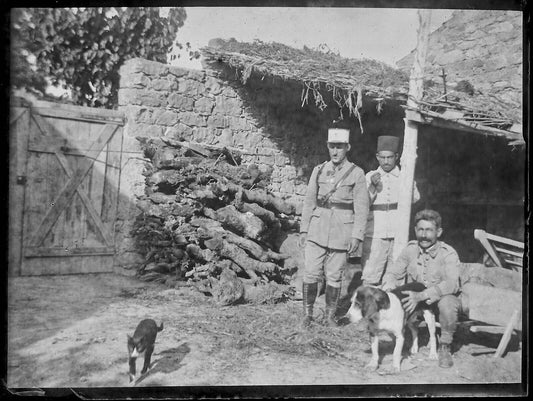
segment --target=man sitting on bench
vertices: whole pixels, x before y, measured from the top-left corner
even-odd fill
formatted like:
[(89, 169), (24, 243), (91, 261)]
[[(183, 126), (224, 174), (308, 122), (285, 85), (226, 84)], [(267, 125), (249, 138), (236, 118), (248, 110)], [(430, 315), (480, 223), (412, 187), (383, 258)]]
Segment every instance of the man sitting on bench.
[(421, 210), (415, 216), (415, 228), (416, 240), (410, 241), (391, 268), (387, 270), (383, 278), (382, 289), (387, 291), (404, 284), (406, 278), (408, 283), (413, 282), (422, 283), (427, 289), (421, 292), (409, 292), (408, 296), (402, 300), (403, 305), (408, 313), (413, 311), (419, 302), (425, 302), (429, 305), (436, 304), (436, 312), (441, 328), (439, 356), (439, 367), (448, 368), (454, 366), (451, 354), (451, 346), (457, 326), (458, 318), (461, 308), (461, 302), (458, 297), (460, 290), (459, 278), (460, 272), (460, 261), (457, 253), (450, 245), (438, 240), (442, 233), (442, 219), (438, 212), (431, 210)]

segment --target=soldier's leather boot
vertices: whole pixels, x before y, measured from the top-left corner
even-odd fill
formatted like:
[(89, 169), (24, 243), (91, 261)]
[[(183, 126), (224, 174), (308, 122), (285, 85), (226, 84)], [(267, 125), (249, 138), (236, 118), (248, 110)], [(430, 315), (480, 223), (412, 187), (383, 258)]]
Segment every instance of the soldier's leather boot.
[(333, 287), (329, 285), (326, 285), (325, 296), (326, 309), (325, 318), (325, 325), (332, 327), (336, 327), (337, 323), (335, 319), (335, 315), (341, 290), (340, 288)]
[(316, 299), (317, 294), (318, 290), (318, 283), (307, 283), (303, 283), (302, 299), (304, 310), (304, 317), (303, 324), (304, 328), (308, 327), (313, 320), (313, 306)]
[(449, 368), (453, 366), (453, 360), (451, 354), (451, 344), (441, 343), (441, 345), (438, 353), (438, 357), (439, 367), (444, 368)]

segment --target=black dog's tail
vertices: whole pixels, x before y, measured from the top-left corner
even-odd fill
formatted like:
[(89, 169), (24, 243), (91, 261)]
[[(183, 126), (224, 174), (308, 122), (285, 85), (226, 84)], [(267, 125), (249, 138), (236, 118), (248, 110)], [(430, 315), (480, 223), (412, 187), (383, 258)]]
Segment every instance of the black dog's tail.
[(163, 330), (164, 326), (163, 327), (163, 323), (162, 321), (159, 327), (157, 327), (157, 331), (159, 332)]

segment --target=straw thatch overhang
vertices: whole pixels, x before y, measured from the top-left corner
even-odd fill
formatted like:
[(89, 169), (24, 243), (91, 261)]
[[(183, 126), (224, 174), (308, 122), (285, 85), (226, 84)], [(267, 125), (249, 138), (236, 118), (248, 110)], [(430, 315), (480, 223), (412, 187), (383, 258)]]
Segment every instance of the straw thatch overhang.
[[(297, 49), (278, 43), (265, 43), (257, 40), (252, 43), (239, 42), (233, 39), (227, 40), (215, 39), (210, 41), (209, 46), (200, 49), (205, 61), (213, 69), (225, 65), (237, 71), (244, 85), (252, 74), (298, 82), (302, 84), (302, 106), (310, 101), (311, 95), (317, 107), (322, 110), (328, 106), (323, 98), (324, 91), (331, 92), (333, 98), (340, 108), (345, 107), (360, 120), (359, 112), (364, 100), (377, 101), (378, 105), (385, 100), (398, 100), (405, 105), (407, 101), (409, 77), (403, 72), (378, 61), (366, 59), (357, 60), (344, 58), (331, 52), (323, 52), (307, 48)], [(472, 93), (467, 80), (453, 88), (439, 88), (438, 84), (430, 82), (426, 86), (422, 100), (418, 101), (416, 108), (403, 107), (407, 109), (409, 118), (422, 124), (506, 138), (510, 145), (523, 145), (522, 126), (513, 116), (513, 111), (498, 99), (478, 93)]]
[(363, 97), (374, 100), (379, 103), (386, 99), (407, 100), (408, 76), (403, 72), (378, 61), (366, 59), (357, 60), (344, 58), (331, 52), (322, 52), (307, 48), (297, 49), (278, 43), (265, 43), (257, 40), (252, 43), (239, 42), (233, 39), (227, 41), (217, 39), (210, 41), (209, 46), (200, 50), (206, 62), (215, 68), (221, 64), (225, 64), (238, 71), (241, 80), (244, 84), (253, 73), (263, 77), (276, 77), (285, 80), (292, 80), (302, 84), (302, 105), (314, 99), (316, 106), (322, 110), (327, 107), (323, 94), (330, 91), (334, 100), (340, 108), (346, 107), (350, 113), (359, 118), (359, 111), (362, 107)]

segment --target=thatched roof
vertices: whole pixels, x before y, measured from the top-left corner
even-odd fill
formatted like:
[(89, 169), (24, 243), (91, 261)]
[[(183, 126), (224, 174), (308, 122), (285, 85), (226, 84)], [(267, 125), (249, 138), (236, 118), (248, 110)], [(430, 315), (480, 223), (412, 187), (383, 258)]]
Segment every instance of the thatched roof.
[(344, 58), (331, 52), (323, 52), (307, 48), (297, 49), (278, 43), (267, 43), (257, 40), (252, 43), (239, 42), (234, 39), (227, 40), (216, 39), (209, 41), (209, 46), (200, 50), (206, 62), (210, 64), (224, 63), (240, 72), (242, 83), (246, 82), (253, 72), (263, 76), (279, 77), (286, 80), (294, 80), (303, 84), (302, 99), (307, 102), (311, 92), (317, 106), (323, 109), (326, 105), (321, 94), (325, 90), (333, 93), (333, 97), (340, 107), (346, 106), (352, 112), (357, 115), (363, 95), (374, 98), (399, 98), (406, 99), (408, 88), (408, 78), (407, 74), (384, 63), (368, 59), (357, 60)]
[[(307, 48), (297, 49), (278, 43), (266, 43), (257, 40), (252, 43), (239, 42), (234, 39), (227, 40), (213, 39), (201, 51), (205, 61), (214, 68), (221, 63), (235, 69), (240, 75), (242, 82), (246, 83), (252, 73), (262, 76), (276, 77), (303, 83), (302, 105), (310, 100), (309, 93), (313, 96), (316, 105), (321, 109), (327, 107), (320, 92), (331, 91), (334, 99), (340, 107), (346, 107), (358, 118), (363, 96), (380, 101), (384, 99), (396, 99), (405, 102), (407, 98), (409, 77), (405, 72), (378, 61), (366, 59), (359, 60), (344, 58), (331, 52), (323, 52)], [(447, 89), (447, 94), (433, 82), (428, 82), (423, 99), (418, 105), (418, 110), (427, 118), (419, 121), (430, 124), (437, 120), (445, 120), (452, 123), (449, 128), (477, 131), (504, 137), (511, 141), (523, 141), (520, 134), (509, 130), (517, 127), (505, 105), (490, 96), (486, 96), (481, 93), (472, 94), (467, 82)]]

